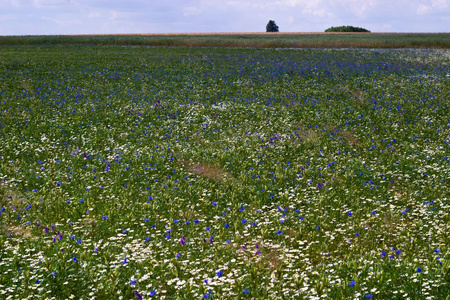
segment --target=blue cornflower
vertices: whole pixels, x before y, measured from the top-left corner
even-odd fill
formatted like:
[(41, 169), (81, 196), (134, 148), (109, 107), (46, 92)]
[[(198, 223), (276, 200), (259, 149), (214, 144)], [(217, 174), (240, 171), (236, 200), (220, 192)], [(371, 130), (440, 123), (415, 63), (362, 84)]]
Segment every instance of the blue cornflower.
[(242, 219), (241, 222), (243, 224), (244, 224), (248, 221), (246, 219)]
[(356, 283), (356, 281), (351, 281), (349, 284), (350, 286), (354, 288), (354, 287)]
[(151, 297), (155, 295), (156, 294), (156, 290), (152, 290), (151, 289), (150, 294)]
[(249, 290), (248, 289), (244, 289), (243, 292), (245, 294), (249, 294)]
[(223, 275), (223, 271), (221, 270), (220, 270), (215, 274), (219, 277), (221, 277)]
[(418, 273), (419, 273), (423, 270), (421, 268), (417, 268), (416, 271)]
[(278, 235), (280, 235), (284, 232), (281, 230), (277, 230), (276, 233)]
[(374, 296), (371, 294), (367, 294), (365, 297), (365, 298), (370, 299)]
[(133, 286), (136, 284), (136, 280), (130, 280), (130, 285)]
[(225, 228), (229, 228), (229, 224), (225, 224), (224, 226)]
[(380, 256), (382, 257), (386, 256), (386, 252), (384, 251), (383, 250)]

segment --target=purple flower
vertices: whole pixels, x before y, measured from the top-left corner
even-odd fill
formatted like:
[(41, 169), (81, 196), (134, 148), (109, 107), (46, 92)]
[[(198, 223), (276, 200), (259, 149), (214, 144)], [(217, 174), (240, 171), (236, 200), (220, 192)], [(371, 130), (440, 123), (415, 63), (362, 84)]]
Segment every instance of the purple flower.
[(317, 185), (317, 189), (319, 189), (319, 190), (324, 187), (324, 184), (319, 182)]
[(141, 294), (136, 290), (134, 292), (135, 296), (136, 294), (137, 299), (142, 300), (143, 298)]
[(183, 235), (181, 239), (180, 238), (180, 242), (182, 245), (186, 245), (185, 238)]

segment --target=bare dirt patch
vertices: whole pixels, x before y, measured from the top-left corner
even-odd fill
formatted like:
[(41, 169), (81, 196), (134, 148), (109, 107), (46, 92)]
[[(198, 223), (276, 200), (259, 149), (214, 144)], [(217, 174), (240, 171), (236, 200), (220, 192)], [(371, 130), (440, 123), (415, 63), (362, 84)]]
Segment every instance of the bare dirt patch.
[(342, 134), (350, 143), (350, 144), (355, 145), (360, 144), (360, 141), (351, 133), (347, 131), (343, 131)]
[(187, 166), (188, 169), (192, 172), (200, 175), (209, 179), (215, 180), (218, 181), (222, 180), (226, 178), (228, 174), (222, 169), (220, 167), (207, 163), (199, 163), (183, 162), (183, 165)]
[(27, 239), (31, 239), (33, 240), (38, 238), (34, 236), (33, 235), (30, 228), (21, 226), (9, 226), (4, 228), (5, 231), (11, 233), (17, 237), (25, 238)]

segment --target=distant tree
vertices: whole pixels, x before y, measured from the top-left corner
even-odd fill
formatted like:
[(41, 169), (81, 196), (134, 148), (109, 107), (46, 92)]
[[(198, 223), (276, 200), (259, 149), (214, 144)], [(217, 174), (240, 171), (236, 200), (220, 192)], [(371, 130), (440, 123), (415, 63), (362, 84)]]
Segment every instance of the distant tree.
[(266, 32), (279, 32), (279, 28), (276, 24), (275, 21), (271, 20), (270, 20), (266, 26)]
[(357, 27), (351, 26), (339, 26), (337, 27), (331, 27), (325, 30), (325, 32), (370, 32), (370, 31), (364, 28)]

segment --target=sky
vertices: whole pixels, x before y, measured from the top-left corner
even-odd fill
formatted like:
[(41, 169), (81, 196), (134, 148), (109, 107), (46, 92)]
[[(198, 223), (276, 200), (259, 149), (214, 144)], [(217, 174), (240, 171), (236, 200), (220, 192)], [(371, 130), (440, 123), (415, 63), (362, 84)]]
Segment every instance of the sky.
[(365, 28), (373, 32), (450, 32), (450, 0), (280, 0), (276, 1), (260, 0), (98, 0), (0, 0), (0, 35), (99, 34), (142, 33), (194, 33), (217, 32), (264, 32), (269, 20), (274, 20), (279, 27), (280, 32), (321, 32), (332, 26), (348, 25)]

